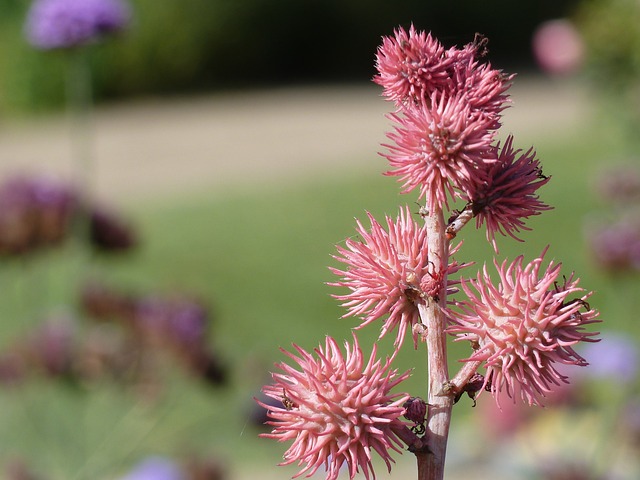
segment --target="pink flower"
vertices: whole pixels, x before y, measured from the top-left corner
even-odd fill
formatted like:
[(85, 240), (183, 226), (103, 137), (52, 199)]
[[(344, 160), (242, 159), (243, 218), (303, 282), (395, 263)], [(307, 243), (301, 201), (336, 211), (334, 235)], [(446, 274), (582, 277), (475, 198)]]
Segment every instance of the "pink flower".
[(469, 300), (457, 302), (458, 310), (449, 309), (448, 313), (453, 324), (448, 332), (458, 336), (457, 340), (469, 340), (475, 351), (466, 361), (484, 361), (487, 369), (485, 385), (497, 397), (503, 389), (512, 399), (518, 390), (522, 400), (531, 404), (542, 405), (542, 398), (555, 387), (569, 381), (558, 369), (555, 364), (586, 366), (587, 362), (571, 347), (581, 341), (598, 341), (590, 337), (598, 334), (585, 332), (583, 326), (597, 322), (598, 311), (592, 310), (586, 300), (591, 294), (578, 287), (578, 281), (571, 276), (558, 283), (561, 264), (550, 263), (546, 269), (542, 270), (542, 264), (546, 249), (540, 257), (523, 267), (523, 257), (519, 256), (509, 266), (505, 260), (500, 267), (495, 263), (500, 279), (499, 286), (494, 286), (485, 266), (482, 273), (478, 273), (477, 279), (462, 280), (462, 287)]
[(446, 52), (446, 56), (454, 60), (454, 71), (452, 75), (452, 83), (455, 87), (455, 91), (463, 93), (474, 115), (477, 115), (486, 119), (490, 129), (498, 129), (501, 125), (500, 121), (501, 113), (507, 106), (510, 100), (507, 91), (510, 87), (514, 75), (509, 75), (493, 68), (490, 63), (482, 63), (478, 59), (486, 54), (486, 38), (477, 35), (476, 40), (461, 49), (453, 47)]
[(417, 32), (412, 24), (408, 33), (401, 27), (394, 32), (394, 37), (383, 37), (383, 43), (378, 49), (376, 57), (376, 65), (378, 73), (373, 80), (384, 88), (383, 95), (398, 105), (402, 105), (408, 100), (419, 101), (428, 96), (434, 89), (442, 87), (448, 83), (454, 59), (446, 58), (444, 48), (439, 41), (423, 31)]
[(406, 106), (403, 116), (391, 113), (390, 118), (397, 123), (395, 130), (387, 135), (395, 144), (385, 145), (390, 151), (383, 155), (388, 159), (392, 168), (386, 175), (398, 176), (404, 182), (402, 193), (407, 193), (415, 189), (419, 190), (420, 198), (426, 197), (428, 210), (448, 205), (447, 196), (457, 196), (456, 190), (469, 183), (477, 174), (478, 168), (491, 159), (491, 143), (495, 133), (490, 127), (492, 119), (474, 114), (465, 96), (460, 94), (452, 96), (436, 92), (431, 96), (429, 106), (425, 103), (414, 106)]
[(486, 174), (483, 179), (480, 175), (474, 177), (470, 185), (468, 193), (477, 228), (481, 227), (485, 222), (487, 227), (487, 240), (491, 242), (497, 253), (497, 246), (495, 240), (495, 234), (508, 235), (517, 240), (521, 240), (515, 234), (521, 230), (531, 230), (524, 225), (524, 219), (552, 208), (540, 201), (535, 193), (537, 189), (548, 182), (551, 177), (543, 176), (539, 161), (532, 149), (522, 154), (520, 149), (514, 150), (512, 145), (513, 137), (509, 136), (502, 147), (496, 146), (497, 161), (486, 166)]
[(284, 461), (279, 465), (288, 465), (296, 462), (304, 467), (294, 478), (306, 473), (308, 478), (324, 465), (327, 480), (336, 480), (341, 467), (346, 461), (351, 479), (362, 469), (366, 479), (375, 478), (370, 450), (377, 452), (385, 462), (390, 472), (392, 460), (388, 450), (401, 451), (402, 443), (393, 429), (405, 429), (407, 424), (400, 420), (405, 411), (402, 405), (410, 397), (405, 394), (391, 394), (390, 390), (410, 376), (408, 371), (401, 375), (390, 367), (391, 359), (387, 358), (384, 363), (376, 359), (376, 346), (366, 364), (355, 334), (353, 346), (345, 342), (346, 355), (343, 355), (334, 339), (327, 336), (324, 349), (320, 346), (314, 350), (315, 357), (297, 345), (293, 346), (300, 356), (281, 350), (299, 365), (300, 371), (283, 363), (276, 365), (284, 373), (273, 373), (274, 384), (264, 387), (263, 391), (267, 396), (282, 401), (282, 407), (273, 407), (259, 402), (268, 412), (271, 419), (268, 424), (274, 427), (272, 433), (260, 435), (282, 441), (294, 441), (284, 455)]
[(532, 40), (533, 53), (540, 67), (549, 74), (564, 75), (573, 73), (580, 69), (584, 61), (585, 55), (585, 47), (581, 35), (570, 21), (561, 19), (557, 19), (543, 22), (535, 31)]
[[(442, 279), (444, 272), (435, 272), (428, 260), (428, 248), (426, 228), (417, 224), (411, 217), (409, 209), (404, 207), (395, 223), (390, 217), (386, 217), (387, 231), (368, 213), (371, 228), (368, 232), (358, 220), (357, 231), (362, 240), (346, 239), (346, 248), (338, 247), (339, 256), (333, 257), (349, 267), (345, 270), (331, 268), (332, 272), (341, 277), (340, 281), (329, 285), (347, 287), (351, 293), (333, 296), (345, 302), (341, 305), (348, 309), (348, 313), (343, 316), (364, 316), (360, 328), (388, 315), (383, 324), (380, 337), (393, 330), (397, 330), (395, 344), (397, 348), (401, 346), (407, 331), (421, 321), (416, 302), (424, 301), (426, 297), (442, 290), (442, 285), (433, 287), (434, 280)], [(453, 263), (447, 273), (455, 271), (458, 267)], [(421, 286), (429, 284), (428, 294)], [(414, 344), (418, 341), (417, 334), (413, 332)]]

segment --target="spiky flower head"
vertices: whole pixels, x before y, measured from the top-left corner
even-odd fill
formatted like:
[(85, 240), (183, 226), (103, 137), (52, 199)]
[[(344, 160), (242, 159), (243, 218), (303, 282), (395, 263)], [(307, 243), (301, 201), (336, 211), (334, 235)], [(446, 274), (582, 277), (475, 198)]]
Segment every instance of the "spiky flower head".
[(389, 450), (401, 452), (402, 443), (393, 429), (405, 429), (406, 425), (400, 418), (406, 413), (403, 404), (410, 396), (403, 394), (392, 394), (391, 390), (409, 376), (409, 372), (399, 375), (391, 366), (391, 359), (387, 358), (384, 363), (376, 358), (376, 345), (366, 363), (357, 339), (353, 334), (353, 345), (346, 342), (344, 356), (334, 338), (326, 337), (324, 348), (320, 346), (314, 350), (315, 355), (294, 344), (297, 354), (282, 350), (300, 369), (281, 363), (276, 365), (283, 373), (272, 373), (274, 383), (263, 388), (263, 394), (282, 402), (282, 407), (275, 407), (259, 402), (267, 411), (273, 431), (261, 436), (282, 441), (293, 441), (280, 465), (297, 464), (304, 467), (293, 478), (306, 474), (307, 478), (324, 466), (327, 480), (335, 480), (345, 462), (351, 479), (362, 469), (366, 479), (375, 478), (370, 451), (378, 452), (390, 471), (392, 460)]
[(597, 333), (584, 332), (584, 326), (598, 321), (598, 312), (590, 308), (587, 299), (591, 294), (578, 287), (578, 279), (571, 277), (559, 279), (561, 265), (550, 262), (547, 267), (542, 267), (546, 248), (540, 256), (525, 266), (521, 255), (512, 263), (495, 264), (499, 277), (498, 287), (494, 286), (485, 266), (476, 279), (462, 280), (462, 288), (467, 296), (467, 300), (456, 302), (458, 308), (447, 310), (452, 323), (448, 332), (458, 336), (457, 340), (469, 340), (475, 351), (466, 361), (484, 361), (487, 371), (484, 385), (497, 397), (502, 390), (512, 398), (517, 391), (526, 403), (542, 405), (542, 398), (556, 386), (569, 382), (568, 378), (559, 371), (558, 365), (575, 365), (584, 366), (588, 364), (572, 347), (581, 341), (598, 341), (593, 338)]
[(445, 56), (453, 60), (453, 70), (451, 76), (452, 91), (463, 94), (470, 106), (473, 115), (483, 117), (492, 129), (498, 129), (500, 125), (501, 113), (507, 106), (510, 100), (507, 92), (511, 85), (511, 81), (515, 76), (492, 67), (490, 63), (482, 60), (486, 56), (488, 39), (477, 33), (474, 41), (467, 44), (462, 48), (453, 47), (446, 51)]
[(513, 148), (513, 137), (509, 136), (502, 147), (496, 145), (496, 162), (487, 164), (484, 176), (476, 175), (470, 185), (467, 193), (478, 229), (485, 223), (487, 240), (491, 242), (497, 253), (496, 232), (520, 240), (516, 234), (522, 230), (531, 230), (523, 224), (525, 219), (552, 208), (541, 201), (536, 194), (537, 189), (547, 183), (550, 178), (544, 175), (534, 151), (530, 149), (526, 152)]
[(360, 328), (386, 316), (383, 322), (380, 338), (391, 331), (396, 330), (395, 344), (397, 348), (401, 346), (408, 330), (412, 332), (415, 346), (418, 341), (418, 334), (411, 328), (420, 321), (417, 303), (442, 293), (444, 286), (441, 281), (445, 273), (455, 272), (459, 267), (454, 262), (449, 266), (447, 272), (436, 272), (428, 259), (428, 245), (426, 228), (417, 224), (413, 219), (408, 207), (401, 209), (396, 220), (386, 216), (386, 230), (372, 215), (368, 214), (371, 227), (368, 231), (359, 220), (357, 224), (357, 231), (361, 240), (353, 238), (347, 239), (344, 247), (337, 247), (338, 253), (334, 258), (348, 266), (345, 270), (331, 268), (332, 272), (341, 277), (340, 281), (329, 284), (333, 286), (347, 287), (351, 292), (343, 295), (334, 295), (349, 310), (343, 317), (354, 316), (362, 317)]
[(412, 24), (408, 32), (402, 28), (395, 29), (393, 37), (383, 37), (382, 45), (378, 49), (376, 57), (376, 65), (378, 72), (373, 81), (383, 87), (383, 95), (398, 105), (422, 100), (437, 88), (445, 88), (448, 83), (454, 59), (445, 57), (445, 49), (439, 41), (423, 31), (417, 31)]
[(437, 92), (431, 95), (429, 105), (424, 103), (406, 107), (403, 111), (403, 115), (393, 114), (388, 115), (395, 123), (395, 131), (388, 133), (388, 138), (394, 143), (382, 145), (389, 150), (384, 154), (392, 168), (385, 175), (396, 176), (403, 182), (403, 194), (417, 189), (421, 198), (426, 197), (427, 209), (440, 208), (448, 205), (448, 197), (457, 197), (459, 189), (466, 185), (477, 175), (480, 168), (484, 168), (485, 163), (493, 161), (491, 145), (496, 132), (490, 129), (490, 119), (474, 114), (465, 96), (460, 94), (453, 96)]
[(129, 6), (122, 0), (35, 0), (28, 14), (25, 27), (27, 39), (35, 47), (45, 50), (70, 48), (86, 44), (96, 40), (103, 36), (115, 33), (125, 28), (130, 21), (131, 13)]
[(390, 151), (384, 154), (393, 168), (386, 174), (398, 176), (403, 183), (403, 194), (418, 189), (421, 198), (426, 197), (428, 210), (447, 206), (447, 197), (457, 197), (459, 190), (481, 173), (485, 163), (493, 161), (490, 145), (500, 124), (501, 113), (508, 101), (507, 91), (512, 78), (482, 60), (486, 52), (486, 38), (477, 35), (474, 41), (461, 48), (453, 47), (447, 50), (429, 34), (417, 32), (412, 25), (408, 32), (401, 28), (395, 31), (394, 37), (385, 37), (377, 55), (378, 74), (373, 79), (384, 88), (383, 95), (397, 103), (398, 111), (389, 117), (395, 124), (395, 131), (387, 135), (394, 143), (386, 146)]

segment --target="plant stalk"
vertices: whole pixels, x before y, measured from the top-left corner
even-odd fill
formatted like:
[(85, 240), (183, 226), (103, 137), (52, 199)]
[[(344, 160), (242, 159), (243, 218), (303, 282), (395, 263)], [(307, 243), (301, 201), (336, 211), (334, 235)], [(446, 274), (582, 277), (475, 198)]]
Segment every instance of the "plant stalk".
[(449, 380), (446, 346), (446, 319), (443, 309), (446, 304), (446, 271), (448, 263), (448, 241), (446, 235), (446, 226), (441, 208), (432, 211), (423, 213), (427, 230), (429, 254), (429, 260), (436, 272), (442, 272), (443, 283), (440, 294), (437, 299), (431, 298), (426, 302), (418, 305), (422, 323), (428, 328), (426, 338), (428, 358), (428, 411), (426, 421), (426, 435), (428, 451), (417, 452), (418, 480), (443, 480), (447, 444), (454, 396), (449, 392), (444, 392)]
[(88, 207), (93, 188), (92, 183), (94, 164), (93, 166), (92, 109), (93, 103), (92, 80), (88, 48), (80, 47), (68, 52), (67, 105), (70, 121), (72, 152), (73, 184), (77, 197), (77, 209), (74, 213), (72, 228), (73, 243), (76, 251), (77, 270), (74, 274), (81, 284), (85, 281), (89, 274), (91, 252), (90, 247), (91, 225), (90, 213)]

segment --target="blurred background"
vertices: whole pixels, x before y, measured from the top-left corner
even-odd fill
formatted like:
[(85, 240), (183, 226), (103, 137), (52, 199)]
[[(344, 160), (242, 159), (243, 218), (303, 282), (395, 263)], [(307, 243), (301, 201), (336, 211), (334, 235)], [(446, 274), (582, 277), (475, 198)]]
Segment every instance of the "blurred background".
[[(468, 44), (478, 31), (488, 37), (491, 64), (517, 75), (500, 136), (512, 133), (519, 148), (534, 146), (551, 181), (540, 194), (555, 209), (529, 221), (524, 243), (499, 238), (500, 259), (522, 254), (530, 260), (551, 243), (548, 257), (563, 262), (567, 275), (575, 269), (585, 289), (596, 291), (589, 303), (601, 311), (603, 341), (582, 353), (594, 366), (567, 372), (574, 380), (542, 409), (506, 406), (498, 413), (487, 395), (474, 407), (466, 397), (455, 408), (448, 467), (450, 478), (597, 479), (640, 479), (640, 397), (638, 373), (640, 246), (640, 3), (629, 0), (510, 2), (329, 1), (131, 0), (132, 22), (120, 35), (89, 47), (93, 111), (77, 116), (69, 102), (70, 52), (36, 50), (25, 40), (24, 25), (30, 1), (0, 0), (0, 477), (12, 480), (112, 479), (199, 480), (291, 477), (297, 469), (276, 467), (286, 447), (261, 438), (263, 413), (254, 403), (275, 362), (285, 360), (278, 348), (297, 344), (312, 350), (327, 335), (346, 340), (354, 323), (330, 296), (334, 247), (354, 232), (355, 220), (369, 211), (379, 218), (417, 199), (400, 193), (397, 182), (380, 174), (388, 167), (378, 152), (391, 123), (384, 116), (391, 108), (371, 81), (379, 41), (400, 25), (433, 32), (446, 46)], [(415, 371), (407, 387), (412, 395), (426, 396), (424, 351), (402, 351), (396, 367)], [(468, 229), (458, 260), (482, 263), (494, 255), (483, 234)], [(402, 455), (390, 477), (415, 475), (414, 457)], [(469, 352), (458, 344), (450, 346), (451, 372)], [(376, 341), (377, 328), (359, 332), (362, 346)]]

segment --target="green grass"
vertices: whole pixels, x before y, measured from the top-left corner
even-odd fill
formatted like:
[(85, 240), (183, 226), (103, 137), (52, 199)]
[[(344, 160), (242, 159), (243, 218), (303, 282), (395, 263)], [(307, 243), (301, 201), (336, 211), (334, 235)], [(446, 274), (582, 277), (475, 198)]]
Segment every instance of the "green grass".
[[(172, 379), (157, 401), (145, 404), (132, 392), (109, 385), (91, 389), (42, 381), (0, 392), (0, 462), (22, 455), (52, 479), (108, 478), (146, 454), (217, 453), (230, 467), (278, 463), (284, 446), (256, 438), (257, 432), (247, 422), (253, 396), (267, 380), (272, 363), (283, 359), (277, 348), (294, 342), (310, 350), (328, 335), (348, 339), (355, 320), (339, 318), (344, 313), (330, 296), (336, 290), (326, 285), (333, 277), (326, 266), (338, 263), (331, 258), (337, 244), (354, 233), (355, 217), (363, 218), (366, 209), (379, 218), (384, 214), (395, 215), (400, 204), (412, 204), (416, 197), (399, 195), (397, 182), (374, 171), (354, 175), (301, 182), (264, 189), (206, 192), (131, 208), (130, 213), (141, 230), (142, 244), (137, 252), (119, 259), (97, 259), (91, 270), (117, 285), (141, 293), (178, 290), (197, 294), (209, 304), (214, 315), (210, 342), (231, 367), (232, 383), (227, 389), (207, 388), (174, 372), (166, 374)], [(534, 231), (524, 233), (525, 244), (500, 238), (501, 258), (522, 254), (529, 260), (551, 243), (548, 257), (563, 261), (567, 273), (576, 269), (585, 288), (596, 290), (591, 304), (602, 311), (603, 329), (622, 329), (637, 337), (639, 330), (634, 316), (639, 278), (610, 279), (594, 267), (584, 243), (583, 226), (586, 216), (601, 206), (591, 189), (597, 167), (619, 153), (591, 131), (577, 137), (537, 145), (545, 173), (553, 177), (540, 196), (556, 209), (528, 222)], [(74, 278), (79, 268), (70, 252), (42, 257), (29, 263), (6, 262), (0, 279), (5, 295), (0, 306), (7, 319), (1, 328), (4, 344), (34, 324), (41, 313), (64, 305), (73, 296)], [(398, 369), (416, 368), (407, 388), (414, 394), (425, 396), (425, 353), (406, 349), (398, 359)], [(464, 261), (489, 262), (493, 254), (481, 233), (468, 228), (463, 233), (464, 245), (457, 259)], [(358, 334), (364, 346), (375, 340), (379, 331), (368, 327)], [(464, 345), (451, 346), (452, 360), (465, 355)], [(388, 352), (391, 338), (381, 341), (381, 352)], [(470, 411), (468, 401), (459, 410)]]

